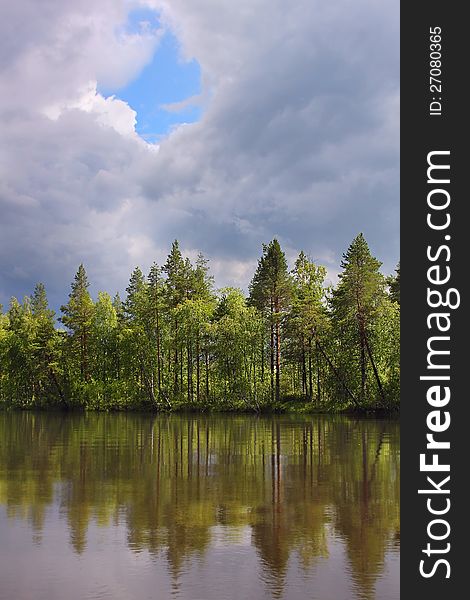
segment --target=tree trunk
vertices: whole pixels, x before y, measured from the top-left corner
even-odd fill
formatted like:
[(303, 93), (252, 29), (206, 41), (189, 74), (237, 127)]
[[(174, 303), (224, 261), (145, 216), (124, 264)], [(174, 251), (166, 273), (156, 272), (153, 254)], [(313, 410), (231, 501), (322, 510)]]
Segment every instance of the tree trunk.
[(376, 367), (368, 341), (367, 336), (365, 336), (365, 343), (368, 354), (373, 368), (374, 374), (378, 384), (379, 390), (381, 396), (382, 402), (385, 406), (386, 400), (383, 388), (378, 371)]
[(174, 373), (174, 389), (176, 395), (179, 391), (178, 386), (178, 322), (176, 318), (175, 320), (175, 348), (174, 353), (175, 351)]
[(276, 319), (276, 401), (279, 402), (280, 400), (280, 384), (281, 362), (281, 345), (280, 324), (279, 319)]
[(360, 358), (361, 380), (361, 399), (363, 403), (365, 398), (366, 376), (366, 355), (365, 336), (364, 327), (361, 321), (359, 325), (360, 331), (359, 335), (360, 339)]
[(306, 365), (306, 361), (305, 350), (304, 341), (303, 339), (301, 340), (302, 350), (301, 375), (302, 383), (302, 395), (306, 396), (307, 394), (307, 384)]
[(312, 365), (312, 352), (311, 343), (311, 339), (310, 337), (309, 342), (308, 360), (309, 374), (309, 400), (312, 401), (313, 399), (313, 386)]
[(196, 396), (197, 402), (199, 405), (200, 397), (200, 337), (199, 328), (197, 332), (196, 347)]
[(356, 406), (362, 410), (362, 407), (353, 394), (339, 373), (330, 359), (327, 355), (322, 347), (317, 340), (318, 347), (320, 351), (331, 368), (333, 372), (342, 385), (349, 396), (353, 401)]
[(265, 355), (264, 340), (264, 332), (262, 333), (261, 350), (261, 382), (264, 383), (264, 364), (265, 358), (264, 353)]
[(161, 394), (161, 350), (160, 335), (159, 312), (157, 308), (156, 313), (156, 333), (157, 355), (157, 382), (159, 394)]
[(274, 352), (275, 354), (274, 345), (274, 308), (273, 301), (271, 301), (270, 329), (270, 371), (271, 393), (271, 402), (275, 401), (274, 400)]
[(253, 354), (253, 398), (256, 405), (257, 405), (257, 391), (256, 370), (256, 351), (254, 351)]
[(180, 347), (180, 381), (181, 395), (185, 394), (184, 393), (184, 352), (183, 347), (184, 349), (183, 342)]
[(191, 351), (190, 342), (188, 339), (187, 346), (187, 394), (188, 402), (191, 403), (192, 401), (192, 383), (191, 360)]
[(59, 394), (61, 401), (61, 403), (64, 408), (68, 408), (68, 404), (67, 403), (61, 387), (53, 370), (49, 366), (49, 374)]
[(209, 401), (209, 395), (210, 397), (209, 388), (209, 359), (207, 349), (205, 352), (205, 363), (206, 371), (205, 375), (206, 393), (206, 401)]
[(316, 355), (317, 377), (317, 404), (318, 406), (321, 402), (321, 386), (320, 367), (320, 356), (318, 346), (318, 342), (316, 342)]

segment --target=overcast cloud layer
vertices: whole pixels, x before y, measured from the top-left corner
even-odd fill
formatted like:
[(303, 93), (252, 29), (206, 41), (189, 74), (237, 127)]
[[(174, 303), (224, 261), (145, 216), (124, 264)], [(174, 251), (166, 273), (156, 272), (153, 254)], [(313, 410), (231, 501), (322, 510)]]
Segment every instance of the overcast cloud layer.
[[(363, 230), (375, 255), (384, 262), (384, 270), (391, 273), (398, 258), (398, 43), (398, 2), (394, 0), (298, 0), (293, 3), (277, 0), (151, 0), (139, 2), (128, 0), (17, 0), (2, 5), (0, 23), (0, 303), (32, 291), (35, 281), (44, 281), (54, 306), (64, 299), (79, 262), (84, 262), (95, 290), (122, 291), (135, 264), (146, 270), (154, 259), (162, 264), (174, 237), (192, 257), (200, 250), (210, 258), (217, 284), (247, 286), (263, 243), (277, 235), (291, 260), (301, 248), (328, 267), (332, 277), (338, 271), (341, 255), (355, 235)], [(95, 87), (117, 89), (137, 77), (157, 49), (164, 28), (170, 29), (181, 42), (182, 59), (197, 59), (203, 76), (201, 98), (189, 100), (204, 104), (204, 115), (198, 123), (178, 127), (158, 147), (147, 144), (134, 132), (135, 112), (123, 101), (98, 95)], [(143, 24), (139, 32), (126, 29), (128, 11), (144, 5), (160, 11), (161, 30)]]

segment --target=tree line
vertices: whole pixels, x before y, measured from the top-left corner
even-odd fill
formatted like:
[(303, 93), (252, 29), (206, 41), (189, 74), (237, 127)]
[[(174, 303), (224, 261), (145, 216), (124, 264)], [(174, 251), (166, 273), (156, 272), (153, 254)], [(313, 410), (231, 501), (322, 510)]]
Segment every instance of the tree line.
[(183, 255), (176, 240), (163, 266), (153, 264), (147, 276), (137, 266), (131, 275), (124, 299), (100, 291), (95, 302), (91, 297), (85, 267), (80, 265), (73, 281), (67, 303), (62, 306), (57, 328), (55, 314), (49, 307), (44, 285), (38, 282), (32, 295), (24, 298), (22, 303), (13, 297), (6, 312), (0, 311), (0, 406), (108, 409), (286, 410), (397, 409), (399, 404), (399, 345), (400, 265), (393, 276), (386, 277), (380, 272), (381, 262), (374, 258), (363, 235), (359, 233), (344, 254), (337, 286), (325, 285), (326, 269), (301, 252), (290, 270), (278, 240), (263, 245), (262, 254), (250, 284), (248, 297), (238, 288), (215, 289), (206, 259), (200, 254), (194, 264)]

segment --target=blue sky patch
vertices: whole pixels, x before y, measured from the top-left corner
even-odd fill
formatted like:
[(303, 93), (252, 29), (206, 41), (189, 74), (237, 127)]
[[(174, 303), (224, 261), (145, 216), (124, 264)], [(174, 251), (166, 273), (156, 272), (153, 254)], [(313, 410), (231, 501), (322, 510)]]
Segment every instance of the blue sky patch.
[[(123, 88), (113, 89), (101, 87), (98, 81), (98, 91), (105, 96), (113, 95), (129, 104), (137, 113), (136, 132), (148, 142), (156, 142), (170, 132), (172, 128), (180, 124), (196, 122), (201, 118), (202, 108), (189, 103), (175, 110), (169, 110), (166, 105), (179, 103), (201, 93), (201, 69), (196, 59), (185, 63), (181, 57), (177, 38), (171, 32), (166, 31), (161, 39), (151, 63), (144, 68), (137, 78)], [(148, 26), (154, 29), (159, 26), (158, 14), (150, 10), (140, 10), (131, 12), (124, 32), (131, 33), (141, 31), (142, 27)]]

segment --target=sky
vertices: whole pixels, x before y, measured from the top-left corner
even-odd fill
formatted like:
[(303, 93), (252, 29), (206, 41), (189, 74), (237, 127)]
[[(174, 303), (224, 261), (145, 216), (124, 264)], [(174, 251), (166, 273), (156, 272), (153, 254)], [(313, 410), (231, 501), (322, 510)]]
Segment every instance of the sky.
[(217, 286), (248, 287), (263, 245), (277, 236), (291, 265), (301, 249), (327, 268), (330, 280), (335, 280), (343, 253), (357, 233), (363, 232), (385, 273), (392, 273), (399, 259), (399, 4), (397, 0), (297, 0), (293, 3), (275, 0), (17, 0), (0, 4), (0, 302), (7, 306), (10, 297), (30, 294), (38, 280), (44, 283), (54, 308), (65, 301), (79, 263), (86, 265), (94, 297), (99, 290), (124, 292), (131, 272), (137, 264), (146, 272), (154, 261), (163, 265), (174, 238), (192, 260), (200, 251), (208, 258)]

